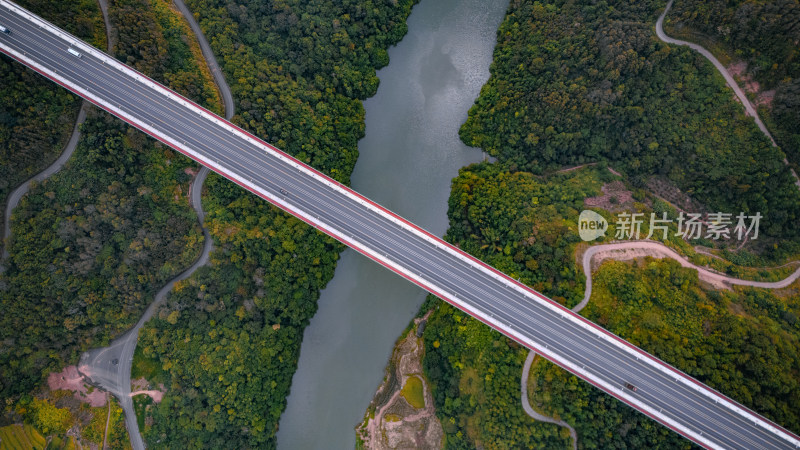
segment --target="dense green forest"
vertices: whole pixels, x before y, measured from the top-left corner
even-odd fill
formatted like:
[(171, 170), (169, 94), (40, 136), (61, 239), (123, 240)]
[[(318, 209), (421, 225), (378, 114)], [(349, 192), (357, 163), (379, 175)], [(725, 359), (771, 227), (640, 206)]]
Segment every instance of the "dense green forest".
[(736, 101), (715, 68), (700, 55), (687, 48), (670, 46), (657, 40), (652, 28), (664, 1), (621, 2), (561, 1), (537, 2), (514, 0), (500, 28), (490, 77), (460, 133), (466, 144), (484, 148), (511, 169), (537, 172), (565, 165), (606, 160), (629, 176), (634, 185), (643, 186), (652, 175), (661, 175), (717, 212), (759, 211), (764, 216), (763, 231), (774, 236), (797, 236), (800, 216), (800, 197), (788, 168), (782, 163), (783, 153), (771, 145)]
[(103, 344), (135, 322), (160, 285), (194, 258), (199, 249), (200, 234), (193, 215), (181, 193), (187, 191), (189, 177), (184, 171), (189, 161), (158, 144), (109, 115), (92, 109), (83, 127), (85, 133), (67, 168), (38, 186), (22, 200), (14, 213), (13, 234), (7, 271), (3, 275), (5, 290), (3, 297), (2, 338), (12, 340), (9, 350), (0, 355), (4, 396), (27, 392), (41, 379), (43, 373), (77, 357), (78, 351)]
[(238, 187), (217, 177), (208, 181), (207, 222), (219, 248), (212, 256), (212, 266), (201, 268), (191, 279), (176, 286), (167, 303), (141, 332), (139, 344), (145, 357), (156, 359), (167, 374), (168, 393), (155, 411), (153, 427), (144, 430), (147, 441), (179, 446), (220, 448), (229, 445), (240, 448), (274, 445), (274, 435), (297, 362), (303, 329), (315, 310), (318, 292), (332, 277), (340, 245), (294, 218), (285, 215), (253, 196), (242, 196)]
[[(61, 152), (72, 130), (81, 101), (67, 91), (2, 55), (0, 59), (0, 205), (5, 209), (6, 199), (12, 190), (53, 162)], [(0, 228), (3, 227), (4, 213), (0, 218)]]
[[(161, 309), (139, 334), (143, 357), (161, 366), (168, 392), (153, 413), (153, 426), (143, 429), (145, 440), (152, 446), (231, 448), (274, 447), (276, 429), (297, 363), (303, 330), (316, 310), (319, 291), (331, 278), (342, 245), (213, 174), (207, 181), (206, 222), (216, 242), (211, 264), (177, 287)], [(374, 94), (378, 83), (375, 70), (388, 62), (386, 49), (405, 35), (405, 21), (414, 2), (294, 1), (274, 3), (258, 1), (187, 0), (187, 4), (196, 14), (221, 65), (237, 103), (234, 122), (341, 181), (347, 182), (357, 156), (357, 142), (364, 132), (364, 111), (360, 100)]]
[(674, 260), (646, 261), (638, 267), (620, 263), (608, 263), (596, 274), (598, 285), (583, 315), (720, 391), (792, 430), (800, 430), (800, 411), (796, 408), (800, 401), (800, 324), (798, 320), (800, 297), (796, 288), (776, 296), (772, 290), (738, 289), (732, 292), (700, 289), (696, 271), (683, 268)]
[(526, 415), (520, 401), (520, 375), (527, 352), (519, 345), (446, 303), (438, 302), (438, 308), (430, 318), (424, 333), (425, 343), (424, 370), (433, 390), (436, 411), (446, 435), (445, 449), (497, 448), (502, 449), (525, 448), (551, 449), (568, 447), (569, 435), (560, 427), (535, 421)]
[(104, 22), (98, 3), (94, 0), (73, 0), (68, 2), (48, 0), (20, 0), (15, 3), (42, 17), (57, 26), (83, 39), (87, 42), (105, 52), (107, 43)]
[(120, 61), (153, 78), (162, 82), (188, 98), (194, 99), (215, 112), (221, 113), (219, 97), (199, 49), (194, 49), (183, 36), (191, 36), (190, 29), (178, 12), (171, 7), (171, 3), (163, 0), (112, 0), (113, 8), (109, 11), (112, 28), (122, 38), (115, 44), (114, 53)]
[[(61, 152), (72, 130), (81, 101), (69, 92), (3, 55), (0, 59), (0, 205), (5, 208), (6, 198), (12, 190), (53, 162)], [(56, 2), (48, 16), (49, 20), (67, 29), (101, 49), (106, 49), (105, 32), (97, 3), (93, 0), (86, 0), (72, 3)], [(18, 2), (21, 6), (40, 11), (43, 1), (27, 0)], [(0, 228), (3, 228), (4, 214), (0, 218)]]
[(800, 3), (796, 0), (739, 0), (733, 1), (677, 0), (668, 16), (668, 32), (707, 45), (722, 61), (731, 62), (741, 59), (748, 64), (747, 73), (760, 83), (760, 90), (775, 90), (771, 104), (760, 108), (774, 137), (796, 167), (800, 162)]
[(415, 0), (384, 2), (347, 0), (333, 2), (292, 0), (279, 2), (215, 0), (188, 0), (187, 4), (196, 14), (225, 74), (237, 104), (235, 122), (281, 149), (327, 173), (339, 181), (347, 182), (357, 157), (357, 142), (364, 132), (364, 110), (360, 101), (374, 94), (379, 81), (374, 70), (388, 64), (387, 49), (404, 35), (407, 29), (405, 21)]
[[(499, 31), (490, 78), (460, 132), (465, 143), (482, 147), (498, 158), (498, 163), (469, 166), (454, 180), (449, 203), (447, 240), (569, 307), (584, 295), (584, 278), (576, 261), (577, 217), (585, 198), (593, 196), (612, 178), (602, 165), (566, 173), (552, 173), (553, 168), (605, 160), (624, 173), (635, 198), (628, 209), (676, 212), (664, 203), (642, 194), (650, 176), (664, 177), (715, 211), (766, 211), (768, 232), (778, 237), (794, 236), (798, 197), (779, 150), (772, 148), (728, 92), (721, 77), (705, 59), (689, 50), (659, 43), (652, 28), (664, 2), (535, 2), (512, 0), (508, 14)], [(797, 412), (800, 357), (798, 353), (800, 294), (793, 288), (776, 293), (751, 289), (720, 292), (701, 289), (696, 273), (670, 261), (646, 261), (641, 264), (607, 263), (597, 274), (594, 293), (584, 315), (792, 430), (800, 429)], [(422, 307), (437, 306), (425, 330), (425, 371), (433, 389), (437, 412), (446, 433), (446, 448), (471, 448), (489, 445), (496, 448), (549, 448), (570, 446), (567, 429), (533, 422), (520, 408), (519, 376), (526, 351), (448, 304), (432, 300)], [(532, 405), (542, 412), (567, 421), (577, 429), (579, 448), (689, 448), (693, 444), (551, 363), (537, 357), (528, 382)], [(744, 252), (737, 259), (752, 262), (761, 257)]]
[(725, 55), (732, 59), (740, 58), (748, 62), (750, 73), (769, 90), (785, 80), (797, 78), (800, 74), (800, 54), (798, 48), (800, 44), (800, 3), (796, 0), (676, 0), (667, 16), (670, 27), (680, 34), (695, 35), (721, 45), (733, 54)]
[[(35, 187), (14, 211), (13, 232), (7, 269), (0, 279), (2, 286), (0, 328), (3, 350), (0, 354), (0, 393), (8, 402), (34, 388), (48, 371), (77, 360), (80, 351), (103, 345), (133, 324), (164, 282), (190, 263), (198, 253), (203, 238), (186, 198), (192, 162), (102, 111), (90, 110), (78, 148), (64, 170)], [(198, 62), (183, 61), (183, 70), (176, 62), (168, 70), (159, 65), (161, 74), (173, 73), (180, 79), (182, 71), (197, 72)], [(187, 46), (179, 35), (160, 36), (159, 27), (150, 32), (151, 39)], [(136, 49), (138, 37), (122, 32), (119, 36), (119, 49)], [(211, 92), (210, 78), (196, 78), (198, 92)], [(136, 9), (138, 16), (158, 15), (152, 9)], [(34, 11), (50, 18), (44, 5), (37, 5), (43, 9)], [(115, 9), (117, 4), (111, 4), (112, 17), (122, 17)]]
[(448, 213), (451, 224), (444, 239), (459, 244), (460, 248), (473, 255), (479, 255), (482, 260), (524, 283), (544, 292), (561, 303), (572, 306), (583, 297), (583, 289), (579, 269), (570, 264), (575, 245), (580, 242), (576, 222), (585, 198), (599, 194), (603, 182), (615, 177), (605, 169), (597, 169), (554, 175), (545, 182), (526, 172), (508, 172), (499, 165), (483, 163), (462, 169), (452, 185)]
[[(575, 245), (579, 242), (575, 222), (584, 197), (598, 194), (604, 178), (611, 175), (607, 170), (585, 170), (557, 176), (545, 181), (525, 172), (509, 173), (496, 164), (484, 163), (461, 170), (453, 185), (448, 213), (451, 223), (446, 239), (514, 277), (547, 293), (562, 303), (575, 304), (583, 294), (581, 278), (571, 260)], [(429, 320), (424, 332), (425, 352), (423, 363), (426, 375), (432, 387), (437, 414), (446, 434), (446, 448), (472, 448), (483, 446), (502, 448), (543, 448), (566, 447), (565, 437), (559, 427), (535, 422), (523, 412), (519, 396), (519, 378), (526, 353), (525, 349), (451, 306), (438, 301), (438, 307)]]

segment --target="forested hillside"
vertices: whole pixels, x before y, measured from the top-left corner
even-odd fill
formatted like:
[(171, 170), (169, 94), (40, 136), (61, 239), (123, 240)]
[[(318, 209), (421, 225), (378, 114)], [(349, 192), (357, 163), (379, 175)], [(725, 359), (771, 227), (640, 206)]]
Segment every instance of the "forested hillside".
[[(583, 315), (740, 402), (791, 429), (800, 429), (796, 407), (800, 368), (800, 320), (800, 294), (795, 287), (779, 293), (750, 289), (723, 292), (701, 289), (696, 270), (683, 269), (674, 261), (650, 261), (641, 266), (607, 262), (594, 278), (594, 292)], [(483, 164), (462, 170), (455, 182), (450, 201), (448, 240), (565, 305), (572, 306), (583, 296), (584, 282), (575, 254), (578, 238), (576, 221), (584, 199), (597, 194), (600, 185), (609, 181), (606, 169), (589, 169), (550, 176), (543, 180), (524, 172), (508, 173), (496, 164)], [(470, 448), (489, 441), (503, 448), (552, 447), (552, 439), (568, 439), (568, 434), (553, 425), (535, 423), (521, 410), (519, 384), (521, 365), (527, 351), (449, 305), (439, 303), (425, 330), (425, 372), (433, 388), (437, 413), (447, 435), (447, 448)], [(549, 362), (537, 361), (531, 372), (532, 402), (549, 415), (566, 420), (578, 430), (580, 447), (591, 448), (662, 446), (671, 449), (691, 446), (682, 438)], [(637, 210), (648, 211), (644, 203), (637, 203)]]
[(800, 74), (800, 2), (794, 0), (676, 0), (668, 14), (669, 24), (676, 32), (687, 35), (694, 35), (721, 45), (733, 54), (724, 55), (733, 58), (741, 58), (748, 62), (750, 73), (769, 90), (785, 80), (797, 78)]
[(800, 164), (800, 3), (796, 0), (739, 0), (733, 1), (677, 0), (668, 16), (669, 31), (677, 35), (706, 45), (722, 60), (732, 63), (740, 59), (747, 63), (747, 74), (760, 83), (759, 90), (764, 91), (774, 90), (774, 98), (761, 108), (760, 114), (764, 114), (771, 132), (794, 164)]
[[(143, 354), (161, 366), (168, 391), (153, 415), (153, 424), (143, 430), (146, 441), (155, 446), (227, 448), (274, 448), (277, 425), (296, 366), (304, 328), (315, 311), (320, 289), (331, 279), (341, 245), (218, 176), (209, 176), (205, 200), (206, 220), (217, 246), (211, 264), (180, 285), (139, 336)], [(386, 48), (403, 37), (413, 0), (394, 2), (366, 2), (294, 1), (275, 3), (256, 1), (191, 0), (186, 3), (197, 16), (226, 76), (237, 104), (234, 122), (341, 181), (347, 182), (357, 157), (357, 142), (364, 132), (364, 111), (360, 100), (374, 94), (378, 81), (375, 70), (388, 62)]]
[(221, 113), (219, 95), (214, 87), (211, 76), (199, 50), (187, 44), (188, 40), (184, 36), (191, 35), (189, 27), (177, 11), (173, 10), (170, 2), (162, 0), (112, 0), (113, 7), (110, 12), (112, 27), (121, 38), (116, 44), (114, 51), (120, 61), (166, 84), (183, 95), (196, 100), (213, 111)]
[[(80, 100), (67, 91), (3, 55), (0, 59), (0, 206), (5, 207), (7, 195), (19, 185), (52, 163), (65, 145), (77, 116)], [(101, 49), (105, 49), (105, 31), (96, 1), (91, 0), (69, 3), (59, 2), (51, 8), (47, 17), (53, 22), (67, 29)], [(43, 1), (25, 0), (17, 3), (26, 8), (41, 8)], [(0, 215), (0, 229), (3, 225), (4, 215)]]
[[(800, 403), (800, 324), (797, 319), (800, 312), (800, 292), (795, 288), (776, 294), (769, 290), (737, 289), (731, 292), (701, 289), (695, 270), (683, 268), (675, 261), (648, 261), (633, 265), (617, 262), (606, 263), (596, 274), (592, 298), (583, 315), (712, 387), (795, 432), (800, 431), (800, 415), (796, 406)], [(548, 412), (555, 412), (583, 431), (591, 440), (603, 443), (603, 427), (591, 425), (591, 419), (596, 413), (586, 406), (596, 404), (602, 393), (580, 382), (578, 390), (571, 385), (572, 376), (544, 361), (534, 375), (541, 388), (534, 391), (546, 406)]]
[[(190, 176), (185, 170), (194, 165), (189, 160), (107, 114), (92, 109), (83, 127), (83, 135), (76, 151), (64, 170), (35, 187), (22, 201), (14, 213), (13, 237), (6, 272), (1, 275), (3, 294), (0, 298), (0, 338), (4, 345), (0, 357), (0, 387), (3, 399), (10, 401), (35, 387), (48, 372), (70, 362), (76, 362), (80, 351), (103, 345), (132, 325), (165, 281), (188, 265), (197, 254), (202, 237), (186, 198)], [(166, 68), (163, 61), (156, 65), (163, 75), (172, 70), (179, 78), (184, 70), (196, 77), (198, 62), (186, 59)], [(136, 36), (121, 31), (118, 49), (139, 49)], [(150, 34), (153, 39), (186, 46), (181, 37), (173, 34), (170, 39), (155, 27)], [(200, 92), (211, 92), (210, 78), (194, 78)], [(42, 2), (34, 11), (48, 18), (54, 9)], [(159, 16), (156, 11), (144, 7), (137, 10), (138, 17)], [(113, 4), (111, 17), (119, 17)]]
[(491, 75), (460, 134), (467, 144), (484, 148), (511, 169), (537, 171), (565, 165), (608, 159), (640, 187), (651, 175), (662, 175), (716, 212), (761, 211), (764, 231), (774, 236), (796, 236), (799, 230), (795, 225), (800, 216), (800, 197), (788, 168), (782, 162), (784, 153), (772, 147), (725, 85), (714, 67), (700, 55), (685, 47), (673, 47), (657, 41), (652, 27), (665, 1), (537, 2), (514, 0), (511, 5), (512, 12), (500, 27)]
[(225, 73), (237, 104), (235, 121), (272, 144), (343, 182), (347, 182), (357, 157), (357, 142), (364, 132), (363, 106), (359, 101), (375, 94), (379, 81), (374, 70), (388, 63), (387, 48), (401, 38), (407, 30), (405, 20), (415, 0), (383, 2), (347, 0), (334, 2), (293, 0), (273, 3), (256, 0), (237, 1), (223, 0), (188, 0), (187, 5), (200, 17), (200, 22)]
[[(450, 227), (446, 239), (567, 306), (573, 306), (584, 292), (584, 279), (574, 253), (579, 239), (575, 222), (586, 197), (598, 195), (599, 187), (612, 181), (603, 161), (620, 171), (633, 195), (626, 205), (608, 204), (629, 211), (676, 211), (643, 191), (650, 176), (663, 176), (716, 211), (760, 211), (768, 217), (761, 225), (778, 238), (795, 235), (799, 197), (778, 149), (773, 149), (735, 100), (719, 75), (705, 59), (688, 49), (667, 46), (656, 39), (652, 26), (665, 2), (513, 1), (499, 32), (491, 76), (460, 132), (465, 143), (483, 147), (499, 159), (464, 169), (454, 181), (449, 204)], [(701, 288), (696, 273), (668, 261), (647, 261), (642, 265), (606, 263), (597, 275), (594, 292), (584, 315), (790, 429), (800, 429), (796, 411), (800, 357), (797, 353), (800, 295), (795, 287), (777, 293), (749, 289), (721, 292)], [(519, 386), (524, 349), (446, 304), (438, 304), (425, 329), (425, 367), (446, 437), (446, 448), (472, 448), (490, 445), (497, 448), (569, 448), (567, 429), (535, 422), (522, 412)], [(689, 448), (692, 443), (539, 357), (531, 370), (529, 390), (533, 407), (575, 426), (580, 448)], [(562, 166), (601, 161), (599, 165), (561, 174), (551, 172)]]
[[(549, 176), (544, 180), (526, 172), (510, 173), (498, 165), (486, 163), (463, 169), (453, 183), (448, 212), (451, 222), (447, 240), (563, 304), (572, 307), (582, 298), (584, 291), (583, 274), (574, 257), (576, 245), (581, 242), (577, 232), (577, 219), (585, 198), (599, 195), (601, 186), (614, 178), (606, 168), (591, 168)], [(522, 411), (519, 386), (522, 366), (527, 350), (449, 305), (439, 302), (425, 329), (425, 372), (432, 386), (438, 415), (446, 434), (446, 448), (464, 449), (491, 443), (499, 448), (567, 448), (570, 434), (562, 427), (536, 422)], [(638, 447), (643, 443), (659, 443), (670, 448), (682, 448), (687, 442), (621, 403), (609, 398), (555, 366), (559, 379), (570, 376), (569, 389), (590, 389), (596, 393), (594, 399), (610, 411), (593, 417), (586, 414), (569, 421), (578, 429), (580, 425), (593, 431), (588, 433), (579, 428), (579, 443), (584, 448), (603, 448), (612, 444)], [(598, 439), (591, 434), (598, 430), (601, 435), (622, 425), (629, 431), (620, 437), (615, 430), (613, 440)]]
[[(80, 100), (65, 90), (18, 64), (3, 55), (0, 59), (0, 205), (5, 209), (6, 199), (12, 190), (53, 162), (58, 156), (68, 139), (77, 116)], [(3, 213), (0, 217), (0, 229), (5, 218)]]

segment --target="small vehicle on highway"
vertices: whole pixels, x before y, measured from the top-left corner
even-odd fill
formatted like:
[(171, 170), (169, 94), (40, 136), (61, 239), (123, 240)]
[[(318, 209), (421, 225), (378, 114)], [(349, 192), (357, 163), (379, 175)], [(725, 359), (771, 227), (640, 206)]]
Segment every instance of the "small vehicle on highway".
[(6, 34), (11, 34), (11, 30), (6, 27), (2, 25), (0, 25), (0, 32)]
[(82, 54), (73, 48), (71, 46), (69, 49), (68, 47), (68, 52), (73, 55), (77, 57), (77, 58), (81, 58), (82, 56)]
[(288, 195), (288, 191), (284, 189), (280, 189), (280, 193), (283, 195)]
[(637, 387), (629, 382), (625, 382), (625, 387), (630, 390), (634, 392), (638, 391), (637, 390)]

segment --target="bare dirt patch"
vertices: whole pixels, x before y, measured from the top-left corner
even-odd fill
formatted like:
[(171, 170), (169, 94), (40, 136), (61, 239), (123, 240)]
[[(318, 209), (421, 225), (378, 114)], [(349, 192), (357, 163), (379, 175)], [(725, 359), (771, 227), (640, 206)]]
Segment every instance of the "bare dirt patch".
[(743, 76), (746, 72), (747, 67), (747, 63), (744, 61), (739, 61), (732, 64), (727, 67), (727, 69), (731, 75), (735, 77), (739, 77)]
[(78, 371), (76, 366), (66, 366), (63, 371), (58, 373), (52, 371), (48, 376), (48, 386), (51, 391), (60, 390), (69, 390), (74, 392), (75, 398), (88, 404), (93, 407), (101, 407), (106, 405), (106, 396), (104, 392), (97, 389), (87, 387)]
[(588, 164), (583, 164), (566, 168), (561, 169), (555, 172), (556, 173), (564, 173), (574, 171), (585, 167), (592, 166), (596, 165), (598, 163), (586, 163)]
[(744, 88), (746, 92), (751, 93), (756, 93), (760, 92), (760, 85), (757, 81), (748, 79), (744, 84)]
[[(379, 388), (367, 412), (364, 422), (356, 428), (356, 432), (365, 449), (382, 450), (386, 449), (417, 448), (433, 449), (442, 447), (443, 431), (441, 425), (436, 417), (430, 387), (422, 372), (423, 341), (415, 332), (423, 321), (429, 316), (430, 312), (423, 318), (415, 319), (416, 327), (412, 328), (397, 344), (390, 361), (384, 381)], [(411, 377), (421, 380), (424, 399), (424, 407), (416, 408), (408, 403), (401, 393), (402, 388)]]
[(776, 90), (770, 90), (764, 91), (759, 94), (756, 99), (756, 107), (764, 106), (771, 109), (773, 100), (775, 95)]
[[(591, 270), (596, 271), (605, 260), (611, 259), (619, 261), (633, 261), (631, 260), (645, 261), (647, 257), (659, 259), (671, 256), (660, 244), (652, 245), (652, 242), (641, 242), (641, 246), (637, 248), (628, 248), (612, 249), (596, 252), (591, 262)], [(703, 267), (704, 270), (698, 270), (698, 274), (700, 281), (707, 283), (714, 288), (722, 290), (731, 288), (724, 280), (724, 275), (715, 273), (712, 269)], [(685, 267), (697, 268), (681, 257), (678, 261)]]
[(633, 193), (627, 189), (622, 181), (612, 181), (614, 182), (604, 184), (601, 189), (602, 195), (595, 197), (585, 198), (584, 205), (588, 207), (592, 207), (601, 208), (611, 212), (633, 210), (634, 202), (633, 197)]
[(151, 397), (155, 403), (159, 403), (162, 399), (166, 391), (162, 383), (155, 387), (143, 377), (140, 378), (131, 380), (131, 397), (141, 394), (147, 395)]
[(149, 384), (147, 380), (143, 377), (139, 377), (141, 378), (131, 380), (131, 389), (135, 391), (136, 390), (144, 390), (148, 388)]
[(754, 104), (757, 107), (763, 105), (769, 108), (771, 107), (771, 103), (775, 93), (774, 90), (762, 91), (760, 83), (754, 80), (751, 73), (747, 72), (747, 63), (743, 61), (740, 61), (730, 65), (727, 69), (732, 76), (736, 79), (743, 88), (746, 93), (751, 94), (756, 94), (756, 98)]
[(137, 395), (143, 394), (147, 395), (151, 397), (155, 403), (160, 403), (163, 397), (164, 393), (158, 390), (140, 390), (138, 391), (131, 392), (130, 396), (133, 397)]

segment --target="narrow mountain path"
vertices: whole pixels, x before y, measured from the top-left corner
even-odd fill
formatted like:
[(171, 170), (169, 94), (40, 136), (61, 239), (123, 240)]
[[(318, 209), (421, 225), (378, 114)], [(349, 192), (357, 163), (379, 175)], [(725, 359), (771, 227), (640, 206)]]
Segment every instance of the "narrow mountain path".
[(111, 400), (108, 393), (106, 393), (106, 398), (108, 409), (107, 418), (106, 422), (102, 447), (102, 450), (108, 449), (108, 433), (110, 420), (111, 410)]
[[(71, 136), (58, 159), (45, 169), (18, 187), (8, 196), (6, 205), (4, 222), (3, 239), (3, 250), (0, 256), (0, 263), (9, 257), (8, 246), (10, 244), (11, 230), (11, 217), (13, 210), (18, 204), (21, 199), (30, 189), (32, 182), (41, 182), (53, 175), (62, 169), (74, 152), (80, 139), (80, 125), (85, 121), (87, 108), (92, 105), (85, 100), (82, 100), (81, 107), (72, 132)], [(107, 42), (107, 53), (112, 54), (115, 42), (108, 17), (108, 0), (98, 0), (99, 5), (104, 19)], [(2, 268), (0, 265), (0, 272)]]
[(230, 120), (235, 113), (235, 107), (231, 91), (226, 81), (214, 54), (197, 21), (192, 13), (185, 4), (183, 0), (173, 0), (174, 4), (187, 21), (196, 37), (207, 65), (218, 87), (223, 100), (225, 114), (225, 118)]
[[(93, 384), (111, 393), (117, 397), (123, 410), (131, 444), (134, 450), (144, 450), (144, 442), (139, 430), (132, 399), (131, 386), (131, 377), (132, 361), (138, 338), (139, 330), (152, 316), (158, 307), (165, 299), (176, 283), (189, 277), (199, 268), (208, 263), (210, 253), (213, 248), (213, 241), (207, 228), (204, 224), (205, 213), (202, 207), (201, 193), (204, 182), (210, 172), (208, 168), (202, 166), (190, 186), (190, 198), (191, 204), (197, 215), (204, 237), (204, 245), (198, 258), (191, 266), (169, 281), (158, 291), (153, 300), (134, 327), (113, 342), (107, 347), (90, 350), (82, 355), (79, 365), (79, 372)], [(234, 114), (234, 105), (230, 89), (203, 34), (194, 17), (181, 0), (174, 0), (175, 5), (189, 24), (197, 39), (210, 70), (218, 87), (225, 106), (225, 118), (230, 119)], [(107, 0), (99, 0), (106, 24), (107, 30), (111, 30), (109, 21)], [(111, 31), (107, 31), (110, 40), (113, 35)]]
[(563, 420), (558, 420), (552, 417), (546, 416), (534, 410), (529, 402), (528, 392), (527, 388), (529, 376), (529, 372), (533, 361), (536, 355), (535, 351), (530, 351), (524, 364), (521, 379), (521, 398), (524, 411), (532, 418), (536, 421), (554, 424), (564, 427), (568, 429), (572, 438), (572, 446), (574, 450), (577, 450), (577, 434), (575, 429), (569, 424)]
[(61, 170), (74, 152), (80, 139), (80, 126), (85, 121), (87, 109), (90, 105), (85, 101), (82, 102), (71, 136), (59, 157), (49, 166), (22, 184), (10, 193), (7, 199), (5, 211), (3, 238), (3, 249), (0, 261), (6, 260), (10, 255), (8, 249), (10, 244), (11, 232), (11, 218), (13, 210), (18, 205), (20, 201), (29, 191), (34, 181), (40, 183)]
[[(732, 88), (738, 98), (745, 108), (747, 115), (753, 117), (756, 124), (762, 132), (770, 141), (774, 148), (778, 146), (767, 128), (760, 118), (756, 109), (749, 100), (744, 92), (727, 69), (724, 66), (712, 53), (703, 47), (697, 44), (669, 37), (663, 30), (663, 22), (674, 1), (670, 0), (656, 22), (656, 35), (663, 42), (676, 45), (687, 46), (701, 54), (713, 64), (723, 77), (728, 85)], [(790, 169), (792, 174), (796, 180), (795, 184), (800, 188), (800, 179), (794, 169)], [(784, 164), (789, 165), (788, 160), (784, 157)]]
[[(769, 282), (746, 280), (727, 276), (693, 264), (686, 258), (665, 245), (654, 241), (629, 241), (590, 246), (582, 256), (582, 265), (586, 280), (584, 297), (572, 310), (578, 314), (588, 303), (592, 292), (592, 260), (598, 262), (606, 259), (627, 260), (648, 256), (656, 258), (671, 258), (679, 262), (681, 266), (697, 270), (699, 278), (717, 288), (725, 289), (733, 285), (737, 285), (760, 288), (777, 289), (787, 287), (800, 277), (800, 267), (781, 281)], [(557, 420), (534, 411), (530, 404), (527, 389), (530, 368), (536, 354), (531, 350), (524, 364), (521, 379), (521, 399), (523, 408), (527, 414), (535, 420), (560, 425), (568, 428), (573, 438), (573, 448), (577, 450), (577, 436), (574, 428), (562, 420)]]
[(112, 27), (111, 27), (109, 15), (108, 10), (108, 0), (98, 0), (98, 4), (99, 4), (104, 21), (107, 41), (107, 52), (109, 55), (113, 55), (113, 50), (116, 44), (116, 36)]
[(670, 0), (656, 22), (656, 35), (663, 42), (676, 45), (687, 46), (699, 53), (711, 62), (718, 70), (724, 78), (728, 85), (732, 88), (742, 104), (744, 105), (747, 115), (753, 117), (758, 127), (768, 138), (772, 142), (773, 146), (777, 146), (769, 131), (761, 120), (756, 110), (734, 78), (719, 60), (709, 51), (697, 44), (672, 38), (665, 34), (663, 30), (663, 22), (674, 1)]

